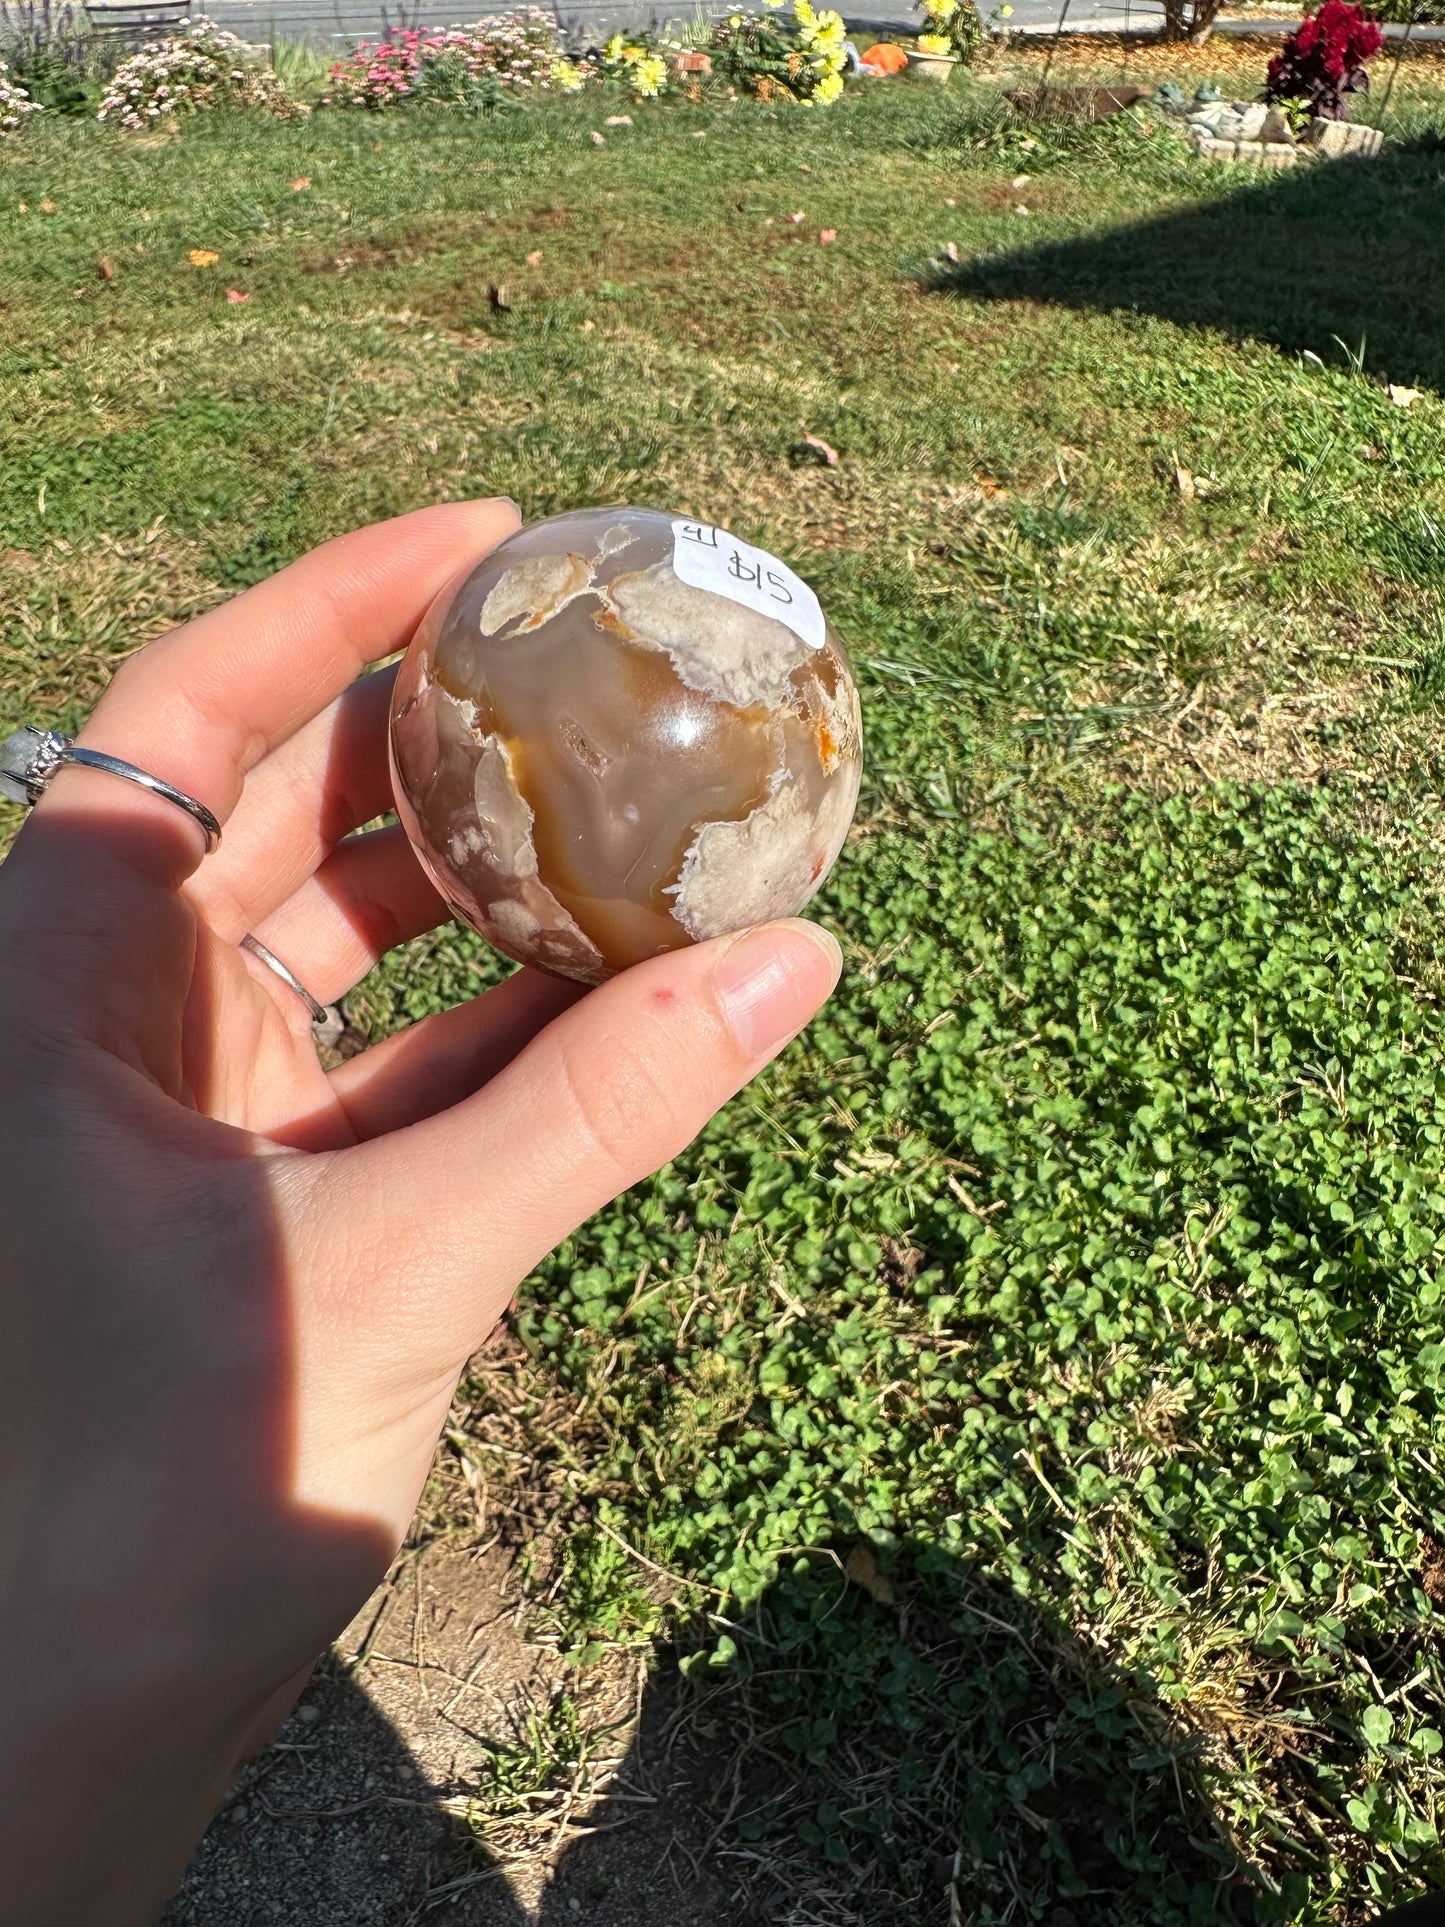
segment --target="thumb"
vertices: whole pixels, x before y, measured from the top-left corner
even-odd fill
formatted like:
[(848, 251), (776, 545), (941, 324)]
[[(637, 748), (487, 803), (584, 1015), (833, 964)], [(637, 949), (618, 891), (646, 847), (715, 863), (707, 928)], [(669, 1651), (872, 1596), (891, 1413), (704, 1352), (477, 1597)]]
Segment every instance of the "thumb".
[(679, 1153), (717, 1110), (805, 1026), (831, 992), (841, 971), (841, 951), (832, 936), (804, 920), (786, 920), (651, 959), (601, 986), (555, 1019), (483, 1089), (446, 1112), (336, 1155), (327, 1213), (336, 1212), (339, 1249), (372, 1253), (369, 1308), (391, 1335), (414, 1322), (462, 1359), (482, 1341), (521, 1278), (591, 1213)]

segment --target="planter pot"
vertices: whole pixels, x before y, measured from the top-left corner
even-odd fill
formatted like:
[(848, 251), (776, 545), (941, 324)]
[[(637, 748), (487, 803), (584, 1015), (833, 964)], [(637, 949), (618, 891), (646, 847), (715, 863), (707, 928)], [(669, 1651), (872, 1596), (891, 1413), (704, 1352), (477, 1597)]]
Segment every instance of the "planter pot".
[(947, 84), (958, 61), (952, 56), (927, 54), (910, 51), (907, 55), (910, 72), (921, 78), (940, 84)]

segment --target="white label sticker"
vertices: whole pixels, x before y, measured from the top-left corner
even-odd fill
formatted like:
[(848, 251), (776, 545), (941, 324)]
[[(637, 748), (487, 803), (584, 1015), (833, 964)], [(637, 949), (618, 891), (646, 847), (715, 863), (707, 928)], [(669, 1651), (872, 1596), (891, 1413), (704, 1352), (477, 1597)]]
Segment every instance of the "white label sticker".
[(826, 639), (825, 619), (815, 592), (785, 565), (766, 552), (742, 542), (724, 531), (703, 522), (676, 520), (672, 525), (674, 542), (673, 569), (678, 578), (691, 586), (720, 594), (784, 623), (811, 649), (822, 648)]

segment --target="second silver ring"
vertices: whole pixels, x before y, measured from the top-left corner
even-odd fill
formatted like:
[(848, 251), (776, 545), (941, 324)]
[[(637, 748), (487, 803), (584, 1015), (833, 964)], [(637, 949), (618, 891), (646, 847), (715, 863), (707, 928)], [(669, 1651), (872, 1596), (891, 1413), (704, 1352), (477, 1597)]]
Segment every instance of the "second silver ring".
[(248, 933), (240, 941), (240, 948), (247, 951), (283, 981), (306, 1005), (314, 1025), (328, 1025), (332, 1017), (327, 1008), (318, 1001), (284, 962), (253, 934)]

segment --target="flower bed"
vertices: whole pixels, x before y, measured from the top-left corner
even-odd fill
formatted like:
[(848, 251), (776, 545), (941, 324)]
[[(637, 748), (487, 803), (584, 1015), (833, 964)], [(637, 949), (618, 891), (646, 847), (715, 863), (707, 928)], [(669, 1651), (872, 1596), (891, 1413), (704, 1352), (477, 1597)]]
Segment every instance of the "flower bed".
[[(574, 92), (599, 81), (619, 84), (638, 102), (675, 92), (690, 100), (746, 94), (762, 99), (827, 104), (843, 93), (847, 60), (844, 23), (836, 11), (816, 9), (809, 0), (762, 0), (762, 11), (739, 11), (688, 36), (696, 45), (644, 35), (615, 35), (599, 56), (569, 57), (553, 16), (534, 5), (441, 30), (403, 30), (357, 46), (349, 58), (333, 63), (317, 106), (374, 110), (426, 105), (473, 113), (515, 107), (543, 93)], [(215, 108), (250, 109), (285, 118), (312, 111), (248, 45), (204, 16), (195, 16), (128, 56), (105, 87), (97, 118), (130, 131)], [(43, 107), (0, 60), (0, 132), (15, 131)], [(929, 0), (957, 48), (957, 21), (976, 17), (971, 0)]]
[(4, 61), (0, 59), (0, 133), (13, 132), (23, 125), (27, 118), (40, 110), (37, 104), (31, 100), (25, 88), (11, 78), (8, 67)]
[(323, 104), (376, 109), (396, 106), (408, 101), (474, 109), (486, 107), (500, 94), (574, 90), (584, 84), (586, 71), (563, 57), (552, 15), (530, 5), (507, 15), (487, 16), (468, 26), (433, 31), (407, 30), (376, 43), (362, 43), (347, 61), (336, 63), (331, 70), (330, 89)]
[(259, 110), (286, 118), (309, 110), (291, 99), (282, 83), (236, 35), (221, 29), (205, 16), (180, 22), (181, 32), (147, 44), (121, 64), (107, 87), (96, 117), (132, 130), (162, 119), (218, 107)]

